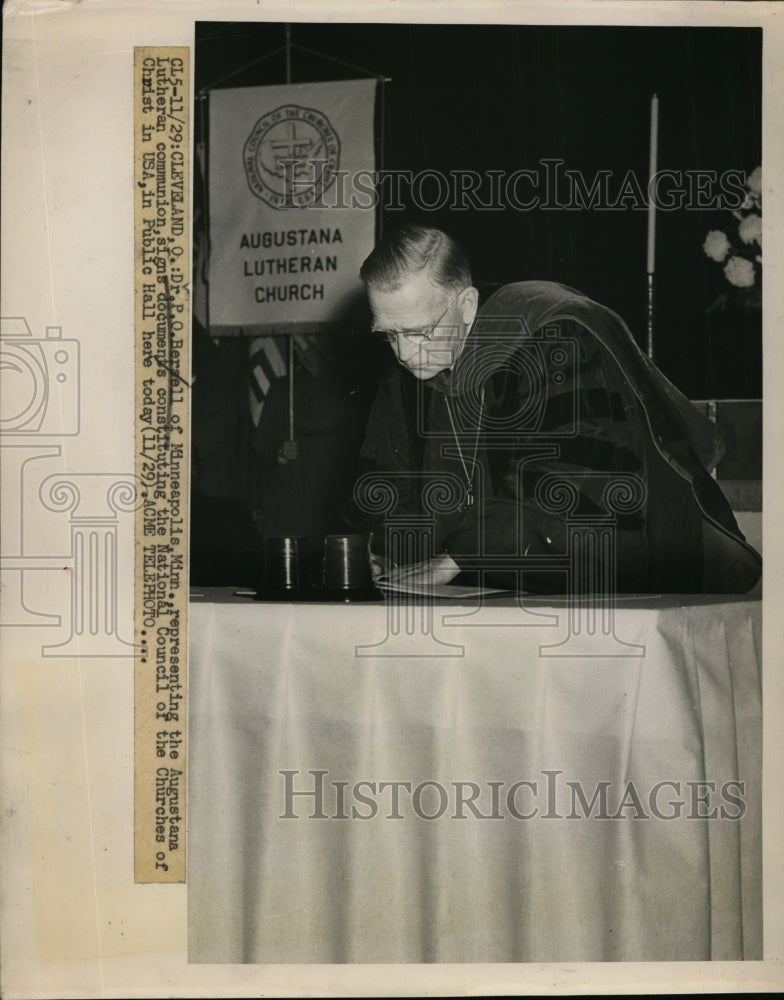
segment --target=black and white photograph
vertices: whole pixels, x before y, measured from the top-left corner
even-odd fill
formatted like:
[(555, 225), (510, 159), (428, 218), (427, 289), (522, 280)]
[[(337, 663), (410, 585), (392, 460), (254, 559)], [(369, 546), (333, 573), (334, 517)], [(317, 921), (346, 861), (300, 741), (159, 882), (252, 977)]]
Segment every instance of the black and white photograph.
[(782, 0), (568, 0), (362, 0), (9, 0), (3, 5), (0, 341), (0, 994), (9, 1000), (183, 997), (592, 995), (780, 992), (784, 951), (784, 824), (780, 596), (784, 578), (781, 364), (784, 227), (782, 171)]
[(196, 24), (190, 678), (189, 961), (211, 963), (502, 963), (745, 960), (762, 957), (760, 673), (762, 440), (762, 30), (750, 27), (248, 23)]

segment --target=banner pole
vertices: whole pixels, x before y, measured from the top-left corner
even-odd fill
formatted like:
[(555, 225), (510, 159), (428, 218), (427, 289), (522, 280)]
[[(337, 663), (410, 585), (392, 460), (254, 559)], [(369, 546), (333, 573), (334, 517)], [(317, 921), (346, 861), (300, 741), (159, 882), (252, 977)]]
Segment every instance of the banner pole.
[[(294, 339), (292, 335), (288, 339), (288, 379), (289, 401), (289, 440), (294, 442)], [(287, 85), (291, 85), (291, 32), (290, 25), (287, 21), (285, 25), (285, 47), (286, 81)]]
[(653, 193), (658, 161), (658, 141), (659, 107), (658, 95), (654, 93), (651, 99), (649, 152), (648, 223), (647, 258), (646, 268), (647, 274), (647, 355), (651, 361), (654, 357), (654, 318), (655, 250), (656, 228), (656, 207), (655, 198)]
[[(385, 149), (384, 144), (385, 114), (385, 78), (380, 78), (379, 83), (379, 131), (380, 135), (378, 147), (378, 152), (377, 177), (383, 172), (384, 168)], [(379, 242), (383, 235), (383, 208), (379, 205), (377, 211), (376, 221), (377, 239)]]

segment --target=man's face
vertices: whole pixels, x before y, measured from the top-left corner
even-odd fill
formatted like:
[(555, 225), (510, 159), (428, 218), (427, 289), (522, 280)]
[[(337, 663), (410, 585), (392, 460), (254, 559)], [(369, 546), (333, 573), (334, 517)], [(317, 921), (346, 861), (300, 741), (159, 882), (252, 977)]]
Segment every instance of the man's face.
[[(476, 291), (470, 287), (459, 293), (433, 284), (424, 272), (409, 277), (398, 289), (390, 290), (374, 287), (368, 287), (368, 298), (372, 313), (372, 329), (400, 333), (394, 339), (391, 346), (400, 364), (418, 378), (424, 380), (432, 378), (440, 372), (452, 367), (460, 351), (464, 338), (476, 312)], [(420, 335), (405, 336), (405, 331), (421, 330), (434, 324), (438, 324), (429, 341)]]

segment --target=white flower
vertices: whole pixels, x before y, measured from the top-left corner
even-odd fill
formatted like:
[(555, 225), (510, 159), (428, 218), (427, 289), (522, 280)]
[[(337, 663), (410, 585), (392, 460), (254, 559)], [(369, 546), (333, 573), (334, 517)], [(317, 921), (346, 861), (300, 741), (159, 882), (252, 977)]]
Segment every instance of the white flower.
[(741, 208), (746, 211), (754, 209), (759, 211), (761, 204), (762, 197), (761, 178), (761, 168), (757, 167), (752, 173), (747, 176), (747, 193)]
[(744, 243), (756, 242), (757, 244), (761, 245), (762, 228), (761, 217), (755, 213), (745, 217), (741, 222), (738, 228), (739, 236)]
[[(761, 196), (752, 192), (748, 192), (745, 197), (744, 201), (741, 206), (741, 209), (745, 211), (760, 211), (761, 200)], [(740, 213), (736, 211), (732, 214), (738, 218), (742, 217)]]
[(753, 264), (748, 260), (744, 258), (731, 256), (724, 268), (724, 273), (728, 281), (737, 287), (744, 288), (752, 287), (755, 282), (755, 276)]
[(711, 259), (718, 262), (724, 261), (730, 249), (730, 244), (724, 232), (717, 230), (713, 230), (708, 233), (703, 246), (705, 254)]

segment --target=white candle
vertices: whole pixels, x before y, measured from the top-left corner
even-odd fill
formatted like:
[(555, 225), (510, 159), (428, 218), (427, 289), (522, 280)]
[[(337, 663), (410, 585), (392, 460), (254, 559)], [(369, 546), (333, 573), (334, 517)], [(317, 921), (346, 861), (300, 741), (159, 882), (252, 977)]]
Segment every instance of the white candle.
[(653, 275), (655, 268), (655, 241), (656, 209), (654, 201), (654, 179), (657, 169), (658, 137), (658, 96), (654, 94), (651, 100), (650, 129), (649, 183), (648, 190), (649, 199), (648, 208), (647, 273)]
[(295, 439), (294, 434), (295, 429), (294, 426), (294, 368), (294, 338), (290, 335), (288, 347), (288, 369), (289, 409), (289, 440), (293, 441)]

